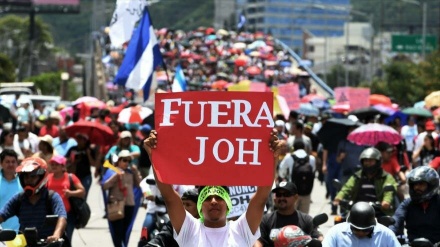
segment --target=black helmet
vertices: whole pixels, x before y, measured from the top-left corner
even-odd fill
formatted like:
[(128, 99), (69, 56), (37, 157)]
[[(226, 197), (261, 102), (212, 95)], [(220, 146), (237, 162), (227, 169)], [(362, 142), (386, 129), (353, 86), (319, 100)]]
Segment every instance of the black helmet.
[(347, 222), (353, 227), (360, 230), (365, 230), (371, 228), (373, 228), (376, 224), (375, 211), (373, 207), (366, 202), (357, 202), (357, 203), (353, 205), (350, 211), (349, 215), (347, 219)]
[[(432, 198), (437, 192), (439, 185), (439, 175), (434, 169), (427, 166), (420, 166), (410, 171), (407, 177), (408, 181), (409, 189), (409, 193), (412, 200), (416, 202), (421, 202), (426, 201)], [(426, 182), (428, 185), (426, 192), (422, 195), (415, 193), (414, 188), (414, 184), (419, 182)]]
[[(360, 155), (359, 159), (362, 166), (362, 171), (368, 174), (375, 173), (381, 169), (382, 162), (382, 158), (381, 153), (378, 149), (371, 147), (366, 149), (360, 154)], [(376, 162), (374, 166), (368, 167), (364, 167), (363, 162), (364, 159), (372, 159), (376, 160)]]

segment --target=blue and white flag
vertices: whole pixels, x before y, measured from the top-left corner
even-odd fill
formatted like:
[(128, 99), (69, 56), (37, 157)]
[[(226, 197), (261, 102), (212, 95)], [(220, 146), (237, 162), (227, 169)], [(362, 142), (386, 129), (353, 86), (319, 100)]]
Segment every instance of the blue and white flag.
[(186, 91), (186, 87), (187, 85), (184, 74), (180, 65), (180, 64), (176, 66), (174, 78), (172, 86), (172, 92), (182, 92)]
[(237, 25), (237, 28), (240, 29), (244, 26), (246, 22), (246, 18), (244, 14), (242, 13), (241, 12), (239, 19), (239, 21)]
[(143, 89), (144, 95), (144, 100), (148, 100), (153, 74), (156, 67), (162, 64), (163, 60), (151, 21), (149, 13), (147, 8), (145, 8), (143, 16), (138, 26), (135, 30), (127, 48), (126, 54), (115, 78), (115, 83), (136, 90)]
[(111, 22), (109, 26), (109, 35), (112, 45), (116, 47), (121, 47), (125, 42), (129, 41), (132, 35), (135, 25), (139, 20), (142, 16), (147, 2), (144, 0), (117, 0), (115, 10), (113, 14)]

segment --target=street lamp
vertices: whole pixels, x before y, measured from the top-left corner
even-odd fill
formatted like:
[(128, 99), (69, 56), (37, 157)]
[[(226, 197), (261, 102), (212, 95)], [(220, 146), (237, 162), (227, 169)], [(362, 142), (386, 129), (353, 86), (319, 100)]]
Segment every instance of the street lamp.
[(422, 6), (422, 59), (425, 60), (426, 53), (425, 48), (426, 50), (426, 34), (427, 16), (427, 2), (425, 1), (424, 0), (422, 4), (421, 1), (421, 0), (418, 1), (414, 0), (400, 0), (403, 2), (416, 5), (418, 6)]
[(69, 79), (69, 73), (65, 72), (62, 72), (61, 75), (61, 81), (62, 79), (61, 88), (60, 88), (62, 100), (67, 100), (67, 93), (68, 89), (67, 88), (67, 82)]

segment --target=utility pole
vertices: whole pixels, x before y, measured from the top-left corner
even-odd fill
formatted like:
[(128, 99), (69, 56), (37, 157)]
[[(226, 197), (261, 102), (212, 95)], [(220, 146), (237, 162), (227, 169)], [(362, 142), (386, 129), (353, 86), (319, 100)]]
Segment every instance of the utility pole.
[(426, 34), (427, 16), (427, 4), (426, 0), (422, 3), (423, 14), (422, 12), (422, 59), (425, 60), (426, 54)]

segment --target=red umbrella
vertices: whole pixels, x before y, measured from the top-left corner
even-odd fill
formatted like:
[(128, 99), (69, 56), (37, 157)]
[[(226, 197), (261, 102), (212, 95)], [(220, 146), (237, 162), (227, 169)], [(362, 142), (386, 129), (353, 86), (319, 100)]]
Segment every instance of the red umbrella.
[(246, 56), (239, 56), (234, 62), (236, 66), (242, 66), (246, 65), (248, 61), (248, 57)]
[(81, 103), (76, 106), (80, 111), (80, 119), (84, 119), (91, 114), (91, 110), (96, 108), (97, 109), (104, 109), (108, 106), (103, 102), (98, 100), (99, 101), (95, 101), (83, 102)]
[(347, 138), (350, 141), (355, 143), (359, 145), (374, 146), (380, 142), (385, 142), (391, 144), (398, 144), (402, 139), (402, 135), (394, 129), (386, 125), (374, 123), (370, 124), (366, 124), (359, 127), (350, 133)]
[(259, 67), (255, 66), (250, 66), (252, 67), (248, 67), (246, 70), (246, 72), (250, 75), (256, 75), (261, 74), (261, 69)]
[(391, 99), (388, 97), (384, 95), (376, 94), (371, 94), (369, 98), (370, 106), (379, 104), (387, 106), (391, 106), (392, 104)]
[(228, 84), (228, 82), (224, 80), (216, 80), (218, 81), (213, 82), (211, 86), (212, 89), (218, 89), (223, 90)]
[(312, 102), (313, 100), (318, 99), (322, 100), (326, 100), (326, 98), (324, 96), (316, 94), (308, 94), (301, 98), (301, 102), (304, 103)]
[(114, 134), (110, 127), (97, 122), (93, 122), (84, 120), (80, 120), (65, 128), (66, 134), (71, 137), (75, 137), (78, 134), (84, 134), (88, 136), (89, 140), (93, 143), (100, 145), (107, 145), (114, 142), (115, 140)]

